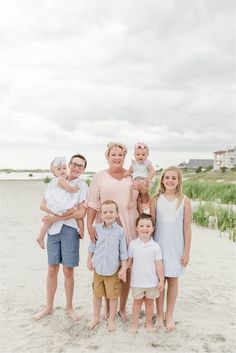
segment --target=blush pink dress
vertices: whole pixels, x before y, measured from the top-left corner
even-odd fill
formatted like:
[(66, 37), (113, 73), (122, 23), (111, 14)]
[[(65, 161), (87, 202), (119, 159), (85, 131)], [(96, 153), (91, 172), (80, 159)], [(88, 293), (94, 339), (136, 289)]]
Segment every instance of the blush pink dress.
[(118, 180), (110, 176), (106, 170), (98, 172), (94, 175), (90, 185), (88, 197), (86, 203), (88, 207), (95, 209), (97, 212), (96, 223), (101, 223), (100, 212), (101, 203), (106, 200), (112, 200), (116, 202), (118, 206), (120, 220), (121, 224), (124, 229), (126, 235), (127, 245), (132, 240), (137, 238), (136, 232), (136, 228), (135, 223), (138, 216), (137, 209), (134, 207), (130, 209), (128, 207), (131, 197), (131, 193), (130, 189), (132, 184), (132, 178), (129, 176), (120, 180)]

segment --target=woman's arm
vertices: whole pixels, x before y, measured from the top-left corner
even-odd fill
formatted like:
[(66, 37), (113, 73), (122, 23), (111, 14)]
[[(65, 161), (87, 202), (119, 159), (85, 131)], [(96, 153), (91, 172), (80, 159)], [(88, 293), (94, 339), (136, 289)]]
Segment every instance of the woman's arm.
[(184, 207), (184, 252), (182, 257), (181, 258), (181, 262), (183, 266), (187, 266), (187, 265), (189, 261), (190, 248), (191, 242), (191, 229), (192, 213), (191, 204), (190, 200), (186, 197), (185, 196)]
[(150, 214), (152, 218), (154, 225), (156, 224), (156, 198), (154, 197), (151, 198), (150, 207)]
[(96, 217), (97, 211), (94, 209), (90, 207), (88, 207), (87, 212), (87, 227), (90, 238), (93, 243), (96, 243), (97, 237), (96, 231), (93, 225)]

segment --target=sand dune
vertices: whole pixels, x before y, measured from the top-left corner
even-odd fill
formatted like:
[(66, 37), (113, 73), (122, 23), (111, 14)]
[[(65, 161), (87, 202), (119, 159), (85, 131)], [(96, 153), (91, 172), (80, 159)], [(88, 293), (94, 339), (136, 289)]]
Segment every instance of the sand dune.
[[(134, 335), (129, 332), (129, 324), (124, 324), (117, 318), (118, 329), (113, 333), (107, 333), (106, 321), (94, 330), (90, 331), (85, 327), (92, 316), (92, 294), (91, 285), (92, 275), (86, 267), (88, 236), (81, 243), (81, 265), (76, 271), (76, 282), (74, 300), (75, 307), (82, 316), (80, 321), (75, 323), (64, 313), (65, 300), (63, 286), (63, 277), (60, 273), (54, 314), (38, 322), (34, 322), (31, 318), (34, 313), (45, 305), (45, 285), (47, 265), (46, 252), (40, 249), (35, 242), (35, 238), (40, 226), (40, 218), (39, 204), (45, 185), (39, 181), (0, 181), (1, 195), (1, 219), (0, 223), (1, 237), (0, 247), (1, 259), (1, 352), (10, 353), (41, 353), (48, 352), (57, 353), (100, 352), (104, 353), (117, 352), (201, 352), (232, 353), (236, 352), (235, 335), (236, 331), (235, 312), (236, 303), (235, 276), (235, 244), (225, 238), (221, 238), (217, 231), (203, 229), (193, 225), (193, 237), (191, 257), (191, 261), (184, 276), (180, 280), (180, 289), (175, 316), (177, 323), (177, 330), (172, 333), (161, 332), (149, 333), (145, 332), (143, 312), (140, 321), (140, 327), (138, 333)], [(132, 299), (130, 295), (127, 309), (131, 312)]]

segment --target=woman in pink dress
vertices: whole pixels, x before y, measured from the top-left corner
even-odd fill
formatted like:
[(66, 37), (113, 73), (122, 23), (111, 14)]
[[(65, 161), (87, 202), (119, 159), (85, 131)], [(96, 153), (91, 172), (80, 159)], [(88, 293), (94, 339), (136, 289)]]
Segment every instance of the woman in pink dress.
[[(125, 157), (127, 153), (127, 147), (121, 143), (115, 142), (107, 144), (107, 149), (105, 155), (109, 164), (108, 169), (98, 172), (94, 176), (91, 183), (87, 203), (87, 226), (90, 237), (93, 242), (96, 242), (96, 234), (94, 226), (93, 227), (94, 222), (99, 223), (101, 222), (100, 213), (100, 206), (103, 201), (108, 200), (113, 200), (118, 204), (120, 222), (125, 231), (127, 243), (127, 246), (131, 240), (137, 237), (135, 223), (138, 216), (138, 212), (136, 207), (128, 208), (131, 198), (130, 190), (132, 183), (132, 178), (127, 176), (127, 170), (123, 168)], [(129, 274), (126, 283), (122, 283), (122, 292), (120, 302), (119, 314), (123, 321), (127, 321), (126, 304), (130, 287), (130, 277)], [(149, 199), (148, 189), (145, 182), (140, 181), (139, 186), (140, 195), (143, 203), (147, 203)]]

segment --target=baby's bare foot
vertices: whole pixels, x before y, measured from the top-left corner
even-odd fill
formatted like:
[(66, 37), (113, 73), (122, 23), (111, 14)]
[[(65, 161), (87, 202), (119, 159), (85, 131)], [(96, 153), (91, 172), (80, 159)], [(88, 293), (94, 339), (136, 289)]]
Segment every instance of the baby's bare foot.
[(36, 240), (41, 248), (44, 249), (45, 249), (44, 239), (38, 238)]
[(67, 314), (75, 321), (78, 321), (79, 319), (79, 315), (75, 312), (73, 308), (69, 308), (71, 309), (66, 309)]
[(99, 320), (95, 319), (94, 319), (88, 323), (87, 326), (88, 329), (93, 329), (101, 322)]
[(33, 318), (36, 322), (37, 321), (47, 316), (52, 314), (53, 313), (53, 309), (48, 309), (47, 307), (45, 308), (34, 315), (33, 314)]

